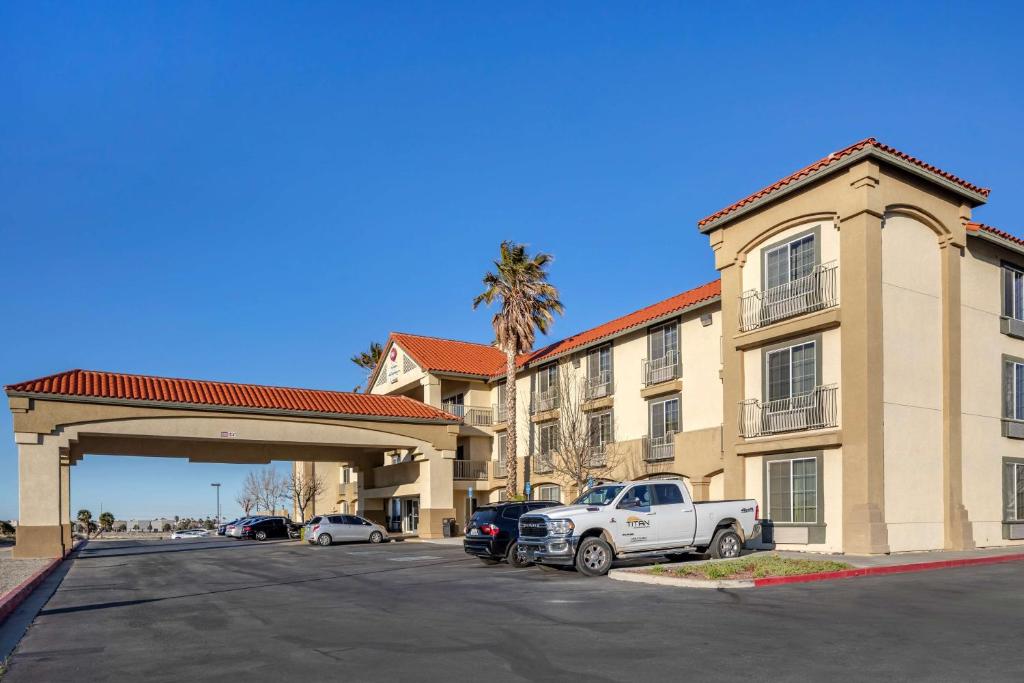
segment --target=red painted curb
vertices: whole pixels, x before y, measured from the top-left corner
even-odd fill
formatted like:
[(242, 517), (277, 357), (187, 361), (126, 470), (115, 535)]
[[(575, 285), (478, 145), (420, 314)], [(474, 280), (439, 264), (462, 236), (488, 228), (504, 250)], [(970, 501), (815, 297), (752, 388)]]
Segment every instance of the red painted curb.
[[(66, 558), (55, 558), (38, 570), (31, 576), (13, 589), (0, 597), (0, 624), (28, 598), (36, 587), (44, 581)], [(75, 544), (71, 552), (73, 553), (82, 545), (81, 541)]]
[(811, 574), (754, 579), (754, 587), (810, 582), (866, 576), (896, 574), (968, 566), (996, 564), (1017, 561), (1024, 561), (1024, 553), (1017, 554), (915, 563), (874, 567), (867, 567), (831, 572), (823, 572)]

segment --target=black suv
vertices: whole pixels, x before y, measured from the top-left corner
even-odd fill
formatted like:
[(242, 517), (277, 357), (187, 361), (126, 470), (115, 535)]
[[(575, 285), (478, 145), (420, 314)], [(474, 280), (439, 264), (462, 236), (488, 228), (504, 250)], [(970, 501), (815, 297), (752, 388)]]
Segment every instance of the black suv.
[(270, 517), (248, 523), (243, 526), (241, 537), (255, 539), (261, 541), (271, 538), (290, 538), (290, 523), (287, 519), (280, 517)]
[(511, 566), (522, 567), (530, 564), (518, 547), (518, 521), (523, 514), (541, 509), (560, 505), (552, 501), (524, 501), (522, 502), (506, 502), (482, 506), (476, 509), (465, 529), (464, 548), (466, 553), (477, 557), (486, 564), (496, 564), (505, 558)]

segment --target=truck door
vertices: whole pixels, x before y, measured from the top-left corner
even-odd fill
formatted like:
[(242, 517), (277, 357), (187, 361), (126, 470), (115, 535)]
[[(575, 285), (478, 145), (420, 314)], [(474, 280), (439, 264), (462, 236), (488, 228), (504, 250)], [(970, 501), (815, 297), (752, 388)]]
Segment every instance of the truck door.
[(619, 547), (626, 551), (652, 548), (659, 546), (659, 529), (660, 519), (657, 508), (653, 504), (655, 500), (653, 485), (639, 484), (628, 489), (618, 503), (615, 516)]
[(688, 494), (682, 490), (684, 484), (668, 483), (654, 484), (655, 498), (653, 509), (658, 513), (660, 546), (683, 546), (692, 544), (695, 535), (696, 521), (695, 508)]

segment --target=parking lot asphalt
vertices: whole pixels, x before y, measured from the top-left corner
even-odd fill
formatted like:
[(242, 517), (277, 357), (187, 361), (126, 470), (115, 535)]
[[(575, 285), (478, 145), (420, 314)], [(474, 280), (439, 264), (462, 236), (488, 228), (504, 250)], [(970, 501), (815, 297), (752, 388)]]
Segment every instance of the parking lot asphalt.
[(419, 543), (315, 547), (296, 542), (249, 542), (213, 539), (92, 543), (83, 549), (14, 652), (3, 683), (50, 681), (283, 681), (578, 680), (607, 681), (700, 680), (1023, 680), (1024, 660), (1017, 629), (1024, 606), (1021, 563), (736, 591), (670, 589), (580, 577), (570, 572), (483, 565), (456, 546)]

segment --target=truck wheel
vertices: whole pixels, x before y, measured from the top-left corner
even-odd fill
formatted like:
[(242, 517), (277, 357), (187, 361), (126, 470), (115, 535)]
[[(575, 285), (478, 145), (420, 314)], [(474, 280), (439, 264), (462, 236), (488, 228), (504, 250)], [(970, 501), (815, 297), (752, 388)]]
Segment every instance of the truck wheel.
[(724, 528), (717, 531), (709, 548), (710, 556), (715, 559), (735, 558), (740, 556), (740, 552), (742, 548), (742, 542), (738, 534), (732, 528)]
[(578, 572), (586, 576), (602, 576), (609, 571), (613, 559), (611, 547), (603, 539), (596, 537), (584, 538), (580, 544), (577, 552), (575, 565)]
[(510, 566), (517, 568), (523, 568), (528, 566), (532, 563), (527, 558), (524, 548), (519, 543), (514, 543), (509, 546), (507, 554), (507, 561)]

